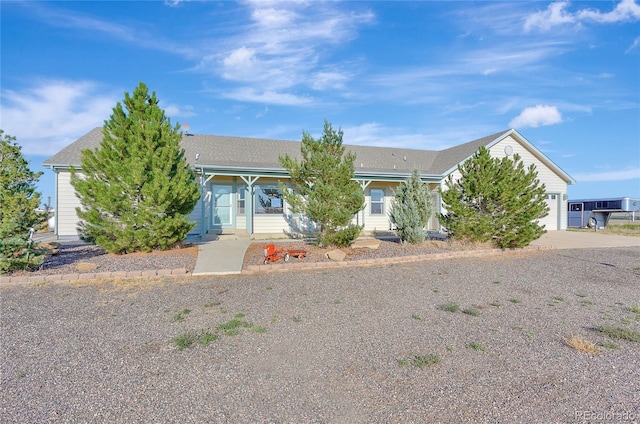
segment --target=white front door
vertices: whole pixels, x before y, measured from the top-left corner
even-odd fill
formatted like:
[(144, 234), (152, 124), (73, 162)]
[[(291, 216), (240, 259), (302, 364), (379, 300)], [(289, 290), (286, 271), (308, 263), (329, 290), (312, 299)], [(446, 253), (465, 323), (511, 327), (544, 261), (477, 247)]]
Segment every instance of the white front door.
[(232, 223), (232, 203), (231, 201), (232, 185), (228, 184), (212, 184), (212, 206), (213, 210), (212, 219), (212, 228), (218, 228), (229, 227)]

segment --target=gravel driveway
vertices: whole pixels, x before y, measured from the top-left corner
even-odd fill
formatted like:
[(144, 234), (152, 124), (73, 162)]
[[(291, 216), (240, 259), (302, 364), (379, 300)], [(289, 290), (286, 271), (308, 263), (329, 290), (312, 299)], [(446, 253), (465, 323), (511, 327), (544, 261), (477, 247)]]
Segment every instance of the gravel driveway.
[[(594, 329), (602, 324), (640, 332), (640, 247), (530, 252), (517, 256), (445, 260), (385, 266), (218, 277), (20, 285), (1, 288), (2, 329), (0, 422), (25, 423), (63, 422), (134, 423), (325, 423), (640, 422), (640, 343), (612, 339)], [(601, 354), (590, 354), (571, 348), (562, 341), (575, 335), (600, 344)], [(195, 334), (201, 342), (180, 350), (176, 344)], [(456, 313), (442, 310), (455, 303), (461, 308)]]

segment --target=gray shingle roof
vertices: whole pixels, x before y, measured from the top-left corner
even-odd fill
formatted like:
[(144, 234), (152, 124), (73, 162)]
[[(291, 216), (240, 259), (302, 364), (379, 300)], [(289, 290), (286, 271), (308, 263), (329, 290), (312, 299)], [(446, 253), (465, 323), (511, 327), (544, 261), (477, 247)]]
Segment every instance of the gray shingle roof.
[[(251, 170), (282, 170), (278, 160), (279, 155), (288, 154), (295, 158), (300, 158), (300, 142), (266, 139), (195, 134), (183, 136), (182, 145), (185, 150), (185, 155), (190, 164), (211, 168), (239, 168)], [(511, 131), (507, 130), (441, 151), (346, 145), (347, 150), (354, 152), (357, 157), (355, 165), (356, 174), (410, 174), (414, 169), (418, 169), (422, 175), (440, 176), (475, 153), (480, 146), (491, 144)], [(102, 127), (97, 127), (44, 162), (45, 167), (63, 167), (70, 166), (81, 167), (81, 150), (98, 148), (102, 139)]]

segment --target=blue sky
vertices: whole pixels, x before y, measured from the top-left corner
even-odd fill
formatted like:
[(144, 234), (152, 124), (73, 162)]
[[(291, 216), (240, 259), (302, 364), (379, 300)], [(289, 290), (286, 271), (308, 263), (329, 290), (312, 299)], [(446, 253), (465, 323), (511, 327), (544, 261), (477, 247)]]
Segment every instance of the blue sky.
[[(573, 2), (559, 2), (309, 1), (92, 1), (1, 1), (1, 89), (0, 128), (17, 139), (33, 170), (41, 170), (43, 161), (108, 118), (115, 104), (142, 81), (155, 92), (172, 123), (188, 123), (193, 133), (300, 140), (303, 130), (319, 136), (325, 119), (343, 130), (346, 144), (442, 149), (514, 127), (578, 182), (569, 188), (569, 198), (620, 196), (640, 197), (640, 4), (633, 0)], [(39, 186), (45, 200), (54, 194), (53, 171), (45, 170)]]

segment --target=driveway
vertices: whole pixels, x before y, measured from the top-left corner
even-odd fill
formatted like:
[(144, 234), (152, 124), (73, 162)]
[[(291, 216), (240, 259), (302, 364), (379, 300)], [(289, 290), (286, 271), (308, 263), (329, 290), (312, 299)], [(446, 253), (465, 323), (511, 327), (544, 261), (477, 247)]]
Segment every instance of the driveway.
[(539, 239), (531, 243), (532, 246), (548, 246), (561, 249), (586, 248), (621, 247), (640, 247), (640, 237), (623, 236), (603, 234), (602, 232), (566, 231), (548, 231)]
[[(516, 255), (481, 258), (462, 258), (358, 268), (321, 269), (267, 274), (113, 281), (38, 283), (1, 287), (0, 422), (193, 423), (521, 423), (637, 421), (640, 416), (640, 342), (610, 338), (609, 334), (620, 334), (632, 340), (640, 336), (640, 247), (612, 248), (529, 251)], [(596, 343), (594, 354), (578, 350), (565, 344), (571, 337)], [(614, 241), (607, 236), (561, 233), (565, 237), (590, 243)]]

